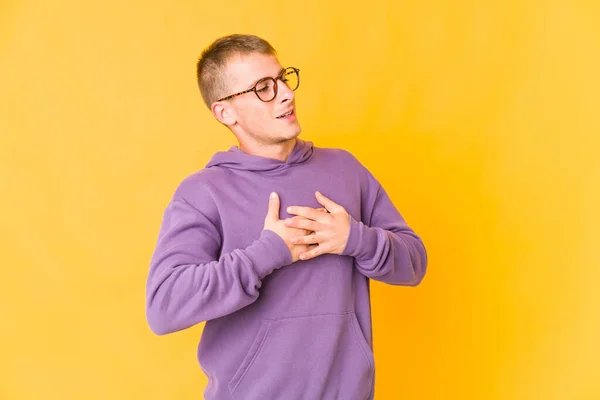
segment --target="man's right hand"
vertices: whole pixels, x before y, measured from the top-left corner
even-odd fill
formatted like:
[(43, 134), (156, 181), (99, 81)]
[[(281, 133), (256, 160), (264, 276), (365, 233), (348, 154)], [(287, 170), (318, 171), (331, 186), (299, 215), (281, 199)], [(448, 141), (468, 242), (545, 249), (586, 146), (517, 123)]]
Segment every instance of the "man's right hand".
[[(295, 245), (291, 243), (291, 239), (298, 236), (302, 236), (310, 234), (312, 232), (302, 229), (292, 228), (285, 225), (284, 220), (280, 220), (280, 200), (277, 193), (272, 193), (269, 202), (268, 212), (264, 224), (264, 230), (270, 230), (274, 232), (284, 240), (292, 256), (293, 262), (298, 261), (301, 254), (308, 251), (317, 246), (318, 245)], [(304, 218), (302, 217), (293, 217), (296, 218)]]

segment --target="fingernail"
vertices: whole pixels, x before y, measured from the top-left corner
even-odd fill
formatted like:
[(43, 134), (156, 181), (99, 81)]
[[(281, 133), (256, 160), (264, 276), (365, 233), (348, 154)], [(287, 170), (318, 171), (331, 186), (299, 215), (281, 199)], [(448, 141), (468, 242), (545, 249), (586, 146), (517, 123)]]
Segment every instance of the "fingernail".
[(289, 214), (292, 210), (292, 208), (290, 207), (289, 208), (288, 206), (287, 211)]
[(270, 196), (271, 199), (275, 199), (277, 195), (275, 192), (272, 192)]

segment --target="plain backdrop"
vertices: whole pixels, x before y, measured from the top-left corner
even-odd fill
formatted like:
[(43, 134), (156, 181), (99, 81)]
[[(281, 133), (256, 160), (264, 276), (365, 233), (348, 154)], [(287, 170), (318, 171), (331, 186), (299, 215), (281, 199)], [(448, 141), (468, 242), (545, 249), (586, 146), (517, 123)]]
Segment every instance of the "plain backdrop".
[(0, 285), (0, 399), (200, 399), (206, 382), (195, 358), (202, 325), (160, 338), (151, 333), (145, 319), (145, 282), (163, 211), (180, 180), (205, 166), (212, 154), (236, 144), (232, 135), (214, 120), (203, 104), (196, 84), (195, 64), (201, 50), (220, 35), (249, 32), (264, 37), (277, 48), (282, 65), (300, 67), (302, 81), (296, 97), (303, 138), (319, 146), (349, 149), (378, 177), (409, 224), (421, 235), (429, 251), (429, 272), (416, 289), (372, 284), (377, 399), (591, 400), (600, 398), (600, 295), (599, 287), (600, 121), (600, 4), (594, 1), (562, 0), (478, 1), (472, 0), (340, 1), (81, 1), (1, 0), (0, 5)]

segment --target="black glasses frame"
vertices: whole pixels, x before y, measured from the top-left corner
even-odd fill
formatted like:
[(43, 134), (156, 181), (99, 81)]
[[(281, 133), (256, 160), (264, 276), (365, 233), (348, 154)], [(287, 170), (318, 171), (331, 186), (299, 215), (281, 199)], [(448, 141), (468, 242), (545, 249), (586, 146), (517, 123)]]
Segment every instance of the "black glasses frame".
[[(300, 78), (299, 69), (294, 67), (287, 67), (275, 78), (270, 77), (266, 77), (259, 80), (256, 83), (253, 87), (247, 90), (227, 96), (217, 100), (218, 101), (223, 101), (228, 100), (233, 98), (247, 93), (254, 92), (258, 99), (264, 102), (269, 102), (274, 100), (277, 96), (278, 90), (277, 79), (285, 83), (284, 76), (291, 72), (295, 72), (298, 78), (297, 84), (295, 88), (289, 88), (294, 91), (299, 87), (300, 82)], [(274, 93), (272, 98), (268, 100), (263, 100), (260, 96), (256, 88), (260, 84), (270, 80), (273, 82)]]

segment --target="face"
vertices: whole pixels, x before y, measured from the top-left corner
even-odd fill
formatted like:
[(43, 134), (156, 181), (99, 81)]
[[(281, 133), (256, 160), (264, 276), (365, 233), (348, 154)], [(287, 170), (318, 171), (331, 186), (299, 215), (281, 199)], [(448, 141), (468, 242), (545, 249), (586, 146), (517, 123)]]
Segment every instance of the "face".
[[(262, 102), (253, 91), (224, 101), (213, 104), (212, 110), (216, 117), (230, 128), (240, 141), (250, 141), (256, 144), (265, 145), (279, 144), (293, 139), (299, 135), (301, 130), (296, 115), (294, 92), (284, 82), (277, 80), (277, 95), (271, 102)], [(253, 87), (261, 78), (270, 77), (276, 78), (282, 72), (283, 68), (275, 56), (256, 53), (232, 58), (226, 66), (225, 77), (229, 92), (226, 94), (232, 94), (244, 91)], [(291, 110), (291, 115), (282, 117), (290, 112)]]

